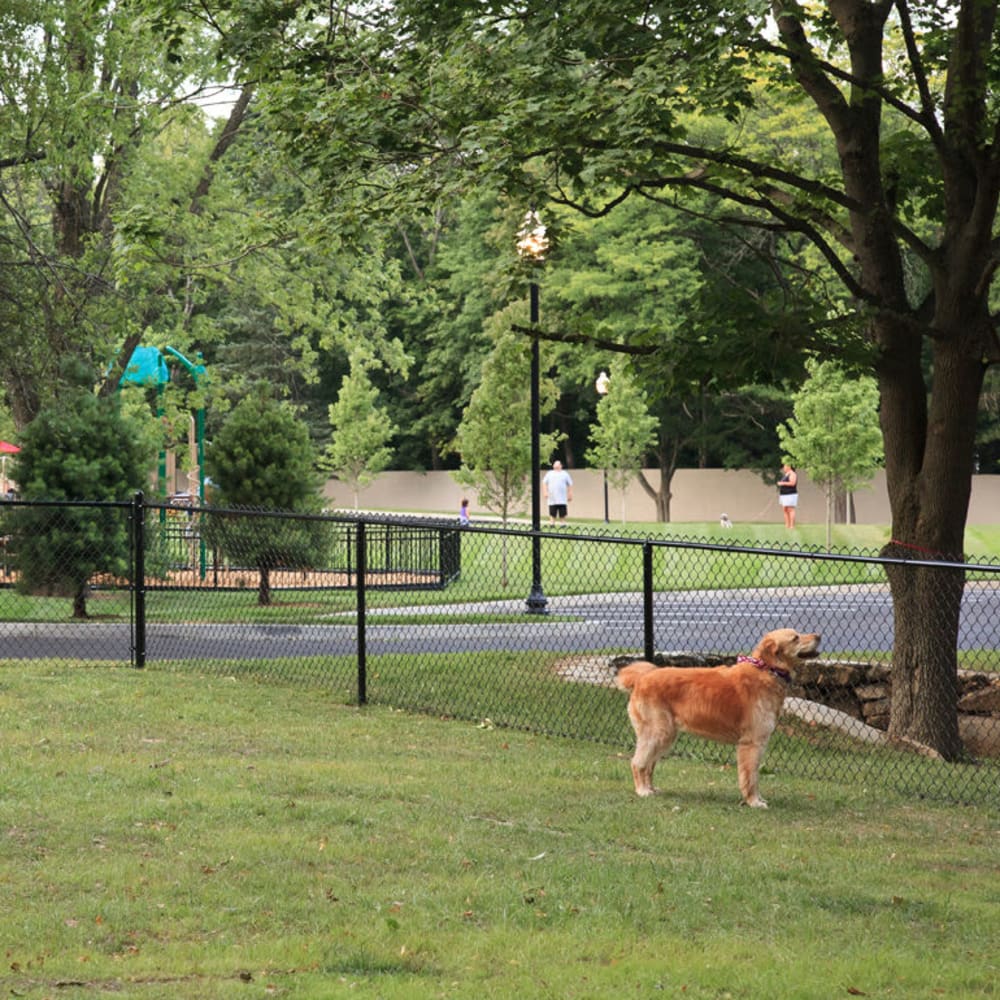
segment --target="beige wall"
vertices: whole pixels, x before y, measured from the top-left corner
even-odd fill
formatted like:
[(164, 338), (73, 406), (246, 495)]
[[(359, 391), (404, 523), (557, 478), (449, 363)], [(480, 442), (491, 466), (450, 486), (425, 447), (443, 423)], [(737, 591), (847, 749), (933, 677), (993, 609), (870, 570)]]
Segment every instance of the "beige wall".
[[(677, 522), (716, 521), (724, 511), (734, 523), (781, 521), (776, 488), (765, 483), (753, 472), (713, 469), (689, 469), (677, 471), (672, 482), (671, 519)], [(469, 496), (473, 516), (486, 516), (474, 493), (457, 485), (449, 472), (386, 472), (359, 494), (360, 509), (398, 512), (457, 513), (462, 496)], [(575, 485), (569, 516), (588, 519), (604, 518), (603, 477), (599, 470), (570, 470)], [(968, 520), (969, 524), (1000, 524), (1000, 476), (975, 476)], [(869, 487), (854, 493), (857, 523), (886, 524), (890, 521), (884, 474), (880, 472)], [(805, 523), (822, 523), (825, 519), (825, 502), (822, 492), (803, 473), (800, 477), (799, 520)], [(630, 523), (655, 521), (655, 505), (636, 482), (631, 484), (624, 498), (625, 519)], [(324, 491), (329, 508), (353, 509), (354, 499), (349, 488), (335, 480), (328, 481)], [(622, 498), (619, 492), (609, 488), (609, 512), (612, 523), (622, 521)], [(652, 482), (658, 482), (659, 472), (647, 469), (646, 476)]]

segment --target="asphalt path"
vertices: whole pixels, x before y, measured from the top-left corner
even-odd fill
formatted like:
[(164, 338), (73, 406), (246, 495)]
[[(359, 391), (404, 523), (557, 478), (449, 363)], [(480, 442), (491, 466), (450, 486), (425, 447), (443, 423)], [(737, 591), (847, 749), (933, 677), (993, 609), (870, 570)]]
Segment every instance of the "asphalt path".
[[(892, 608), (887, 587), (861, 586), (810, 590), (675, 592), (659, 594), (653, 599), (654, 646), (657, 650), (726, 653), (749, 651), (763, 632), (785, 626), (822, 634), (824, 649), (883, 652), (892, 648)], [(643, 624), (641, 595), (549, 596), (548, 615), (524, 614), (517, 622), (436, 624), (385, 624), (390, 612), (378, 611), (379, 624), (369, 625), (365, 636), (368, 655), (538, 650), (574, 654), (592, 650), (643, 650)], [(267, 625), (154, 623), (147, 626), (146, 661), (204, 659), (245, 661), (355, 654), (358, 632), (354, 624)], [(0, 623), (0, 659), (62, 659), (129, 662), (133, 638), (128, 623), (83, 622), (79, 623)], [(959, 648), (1000, 648), (1000, 589), (990, 586), (966, 588)], [(485, 604), (398, 609), (397, 614), (434, 613), (519, 614), (525, 610), (523, 599)]]

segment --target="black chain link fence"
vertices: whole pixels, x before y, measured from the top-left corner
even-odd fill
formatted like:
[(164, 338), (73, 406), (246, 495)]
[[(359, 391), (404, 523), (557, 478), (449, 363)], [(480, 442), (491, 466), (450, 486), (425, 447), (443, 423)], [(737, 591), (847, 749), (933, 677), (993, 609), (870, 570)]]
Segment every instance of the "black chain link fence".
[[(625, 695), (612, 686), (618, 664), (637, 657), (678, 664), (722, 664), (751, 651), (763, 632), (786, 626), (823, 635), (823, 657), (795, 677), (764, 770), (876, 784), (955, 801), (1000, 799), (1000, 564), (968, 562), (958, 648), (959, 680), (958, 723), (967, 757), (956, 764), (898, 748), (887, 739), (892, 683), (893, 616), (885, 560), (874, 553), (791, 550), (644, 537), (608, 528), (581, 531), (569, 525), (543, 532), (539, 546), (525, 528), (421, 518), (330, 515), (307, 516), (150, 504), (139, 498), (124, 504), (0, 503), (3, 571), (0, 577), (0, 659), (122, 664), (321, 686), (346, 703), (372, 703), (497, 726), (592, 740), (632, 751)], [(682, 736), (673, 752), (721, 765), (734, 761), (734, 748)], [(956, 571), (954, 564), (934, 563), (942, 573)]]

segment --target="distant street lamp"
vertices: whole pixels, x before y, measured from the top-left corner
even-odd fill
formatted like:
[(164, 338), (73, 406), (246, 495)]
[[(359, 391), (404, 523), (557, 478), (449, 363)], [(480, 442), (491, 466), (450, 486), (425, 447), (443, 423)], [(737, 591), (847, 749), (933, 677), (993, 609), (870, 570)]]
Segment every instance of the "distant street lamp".
[[(597, 377), (595, 384), (595, 388), (598, 394), (602, 397), (606, 396), (609, 391), (610, 385), (610, 379), (607, 373), (602, 370)], [(607, 467), (603, 468), (603, 488), (604, 510), (604, 522), (609, 524), (608, 478)]]
[[(541, 521), (541, 509), (539, 475), (541, 463), (540, 454), (540, 375), (539, 342), (537, 334), (533, 332), (531, 348), (530, 400), (532, 540), (532, 585), (526, 604), (528, 613), (547, 614), (547, 602), (542, 585), (540, 525)], [(546, 229), (535, 211), (531, 210), (525, 216), (516, 246), (518, 254), (534, 268), (542, 263), (549, 246)], [(530, 286), (530, 324), (534, 330), (539, 324), (539, 290), (533, 271)]]

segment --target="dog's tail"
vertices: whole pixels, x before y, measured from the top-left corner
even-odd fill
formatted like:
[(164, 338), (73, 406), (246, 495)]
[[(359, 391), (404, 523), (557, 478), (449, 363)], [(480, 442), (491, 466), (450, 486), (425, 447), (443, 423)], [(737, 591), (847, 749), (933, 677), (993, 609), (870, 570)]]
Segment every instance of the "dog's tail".
[(658, 669), (655, 664), (645, 661), (634, 661), (620, 668), (615, 678), (615, 685), (622, 690), (632, 690), (639, 678), (652, 671)]

